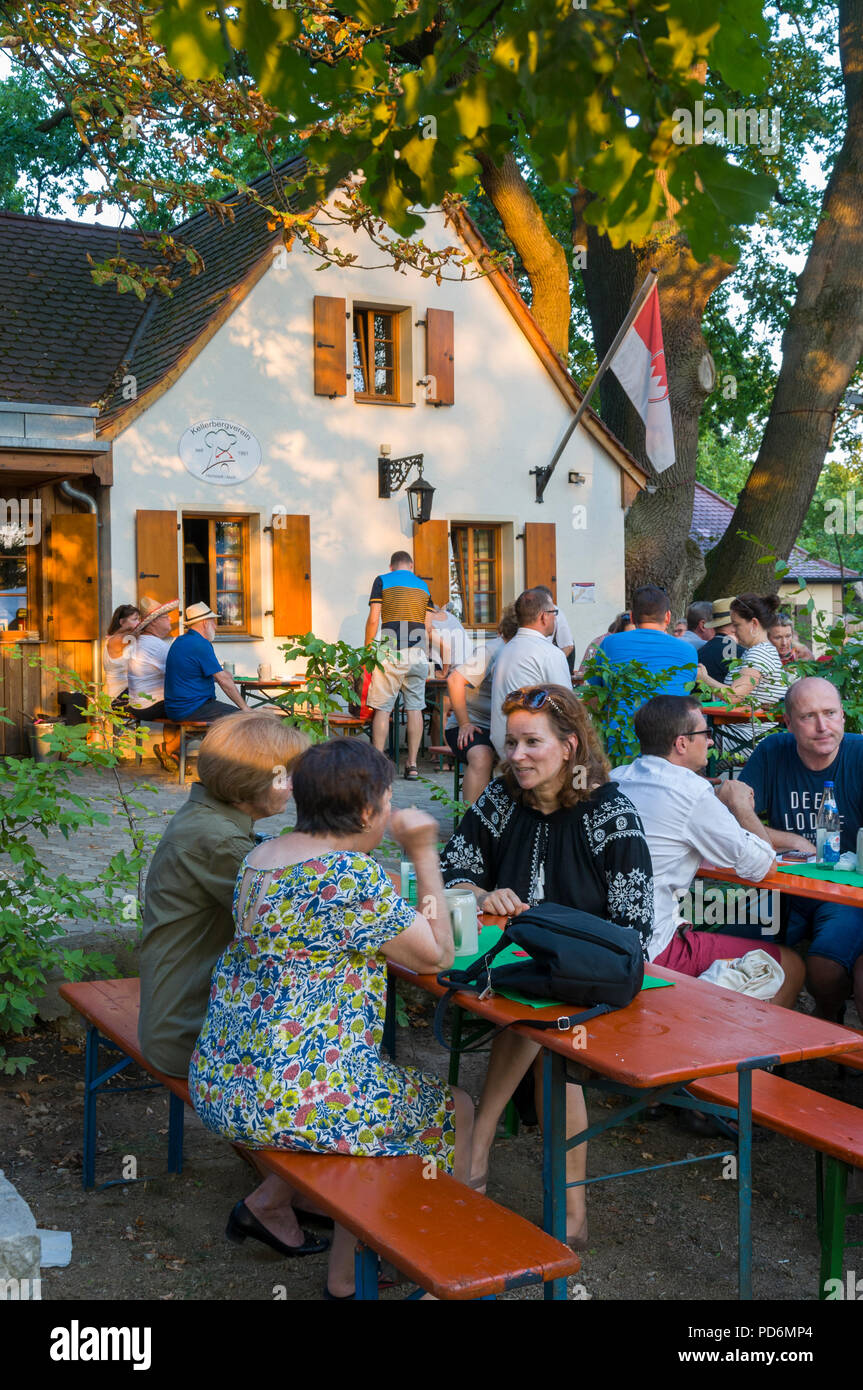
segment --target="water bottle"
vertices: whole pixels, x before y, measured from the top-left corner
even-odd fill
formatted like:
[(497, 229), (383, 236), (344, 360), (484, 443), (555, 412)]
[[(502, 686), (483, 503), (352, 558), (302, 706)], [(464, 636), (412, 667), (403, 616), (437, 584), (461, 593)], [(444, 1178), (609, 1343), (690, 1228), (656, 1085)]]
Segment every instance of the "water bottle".
[(410, 904), (415, 906), (417, 902), (417, 893), (416, 876), (414, 868), (410, 861), (402, 860), (400, 865), (401, 897)]
[(824, 783), (824, 791), (816, 822), (816, 860), (819, 866), (829, 869), (835, 869), (840, 855), (840, 819), (833, 789), (834, 785), (832, 780)]

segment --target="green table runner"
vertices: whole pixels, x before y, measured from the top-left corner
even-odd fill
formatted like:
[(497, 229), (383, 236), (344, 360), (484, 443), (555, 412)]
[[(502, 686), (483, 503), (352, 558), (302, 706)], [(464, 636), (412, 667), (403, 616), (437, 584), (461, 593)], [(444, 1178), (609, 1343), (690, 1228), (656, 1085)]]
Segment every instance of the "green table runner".
[(838, 883), (863, 889), (863, 875), (856, 871), (834, 870), (826, 869), (821, 865), (810, 863), (802, 864), (781, 864), (777, 871), (812, 878), (823, 881)]
[[(479, 925), (479, 949), (476, 953), (456, 956), (453, 968), (463, 970), (475, 960), (477, 956), (492, 949), (499, 939), (501, 929), (491, 925)], [(495, 991), (504, 997), (534, 1009), (551, 1008), (558, 1008), (567, 1013), (573, 1012), (578, 1006), (559, 1001), (531, 999), (512, 991)], [(514, 963), (529, 958), (528, 954), (515, 945), (511, 943), (495, 957), (494, 966)], [(670, 986), (673, 982), (645, 974), (642, 989), (646, 989)]]

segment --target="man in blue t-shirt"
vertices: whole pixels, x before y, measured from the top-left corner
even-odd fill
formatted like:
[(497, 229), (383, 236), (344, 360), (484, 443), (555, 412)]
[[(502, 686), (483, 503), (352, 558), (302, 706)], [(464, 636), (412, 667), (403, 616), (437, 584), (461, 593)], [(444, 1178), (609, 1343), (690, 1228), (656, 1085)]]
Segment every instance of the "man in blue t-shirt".
[(630, 608), (635, 630), (606, 635), (599, 644), (597, 659), (613, 668), (636, 661), (655, 677), (661, 677), (655, 689), (648, 690), (641, 698), (633, 699), (614, 692), (614, 671), (610, 669), (604, 677), (591, 677), (589, 684), (608, 687), (613, 698), (605, 708), (608, 750), (612, 760), (621, 761), (637, 747), (632, 722), (636, 709), (646, 699), (658, 694), (685, 695), (691, 692), (697, 673), (697, 654), (690, 644), (669, 634), (666, 630), (671, 618), (670, 601), (664, 589), (654, 585), (645, 585), (635, 590)]
[[(209, 722), (220, 717), (249, 709), (233, 679), (222, 667), (215, 654), (213, 639), (216, 633), (217, 617), (206, 603), (200, 602), (185, 608), (185, 632), (172, 643), (168, 653), (165, 671), (164, 697), (165, 711), (172, 720), (194, 719)], [(233, 706), (215, 698), (216, 683), (232, 702)]]
[[(756, 746), (739, 779), (753, 789), (755, 814), (766, 815), (769, 839), (775, 848), (812, 851), (816, 836), (816, 822), (826, 782), (832, 780), (841, 822), (841, 851), (855, 851), (858, 830), (863, 824), (863, 735), (844, 733), (844, 714), (837, 689), (827, 679), (809, 676), (791, 684), (784, 699), (788, 733), (774, 733)], [(783, 895), (783, 922), (788, 946), (809, 936), (811, 942), (807, 958), (807, 980), (820, 1018), (840, 1020), (848, 994), (853, 990), (857, 1011), (863, 1019), (863, 909)]]

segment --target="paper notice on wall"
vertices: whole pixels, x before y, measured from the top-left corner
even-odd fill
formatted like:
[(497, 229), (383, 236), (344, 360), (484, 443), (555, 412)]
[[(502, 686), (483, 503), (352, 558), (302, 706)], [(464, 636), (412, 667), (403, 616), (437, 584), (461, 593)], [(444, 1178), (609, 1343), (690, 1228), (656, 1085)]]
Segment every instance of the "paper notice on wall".
[(572, 581), (572, 604), (591, 604), (595, 603), (595, 582), (590, 581), (584, 582)]

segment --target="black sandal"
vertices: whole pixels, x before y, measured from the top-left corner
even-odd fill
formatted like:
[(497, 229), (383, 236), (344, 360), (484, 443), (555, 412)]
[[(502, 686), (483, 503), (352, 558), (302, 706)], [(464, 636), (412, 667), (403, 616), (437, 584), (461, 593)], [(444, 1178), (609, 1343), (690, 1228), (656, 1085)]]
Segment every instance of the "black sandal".
[(418, 769), (416, 764), (405, 764), (404, 775), (404, 780), (414, 781), (418, 780)]

